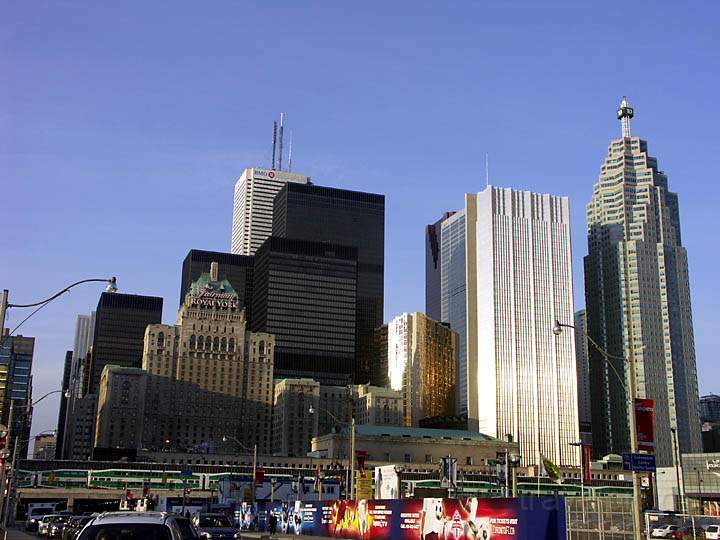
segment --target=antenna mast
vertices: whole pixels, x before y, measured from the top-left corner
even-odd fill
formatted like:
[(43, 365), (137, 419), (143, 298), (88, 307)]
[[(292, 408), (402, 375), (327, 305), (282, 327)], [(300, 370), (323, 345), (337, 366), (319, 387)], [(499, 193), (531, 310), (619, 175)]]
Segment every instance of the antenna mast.
[(283, 143), (284, 121), (284, 113), (280, 113), (279, 137), (279, 149), (278, 166), (278, 170), (282, 171), (283, 147)]
[(630, 105), (626, 96), (624, 96), (622, 101), (620, 107), (617, 112), (617, 118), (621, 121), (622, 133), (623, 138), (631, 138), (630, 124), (630, 120), (634, 115), (634, 109)]
[(276, 145), (277, 141), (277, 123), (275, 120), (273, 123), (273, 129), (272, 152), (272, 157), (271, 170), (275, 170)]
[(288, 172), (292, 172), (292, 153), (293, 133), (291, 129), (290, 134), (289, 148), (288, 165)]

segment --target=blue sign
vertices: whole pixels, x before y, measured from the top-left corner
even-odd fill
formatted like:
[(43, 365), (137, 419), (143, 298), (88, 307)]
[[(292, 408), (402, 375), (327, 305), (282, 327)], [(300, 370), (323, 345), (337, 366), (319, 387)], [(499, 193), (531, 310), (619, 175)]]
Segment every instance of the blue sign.
[(192, 471), (189, 469), (182, 469), (180, 473), (180, 476), (183, 478), (191, 478), (192, 476)]
[(623, 469), (626, 470), (640, 472), (656, 472), (656, 459), (654, 454), (642, 454), (636, 453), (632, 454), (628, 453), (623, 453)]

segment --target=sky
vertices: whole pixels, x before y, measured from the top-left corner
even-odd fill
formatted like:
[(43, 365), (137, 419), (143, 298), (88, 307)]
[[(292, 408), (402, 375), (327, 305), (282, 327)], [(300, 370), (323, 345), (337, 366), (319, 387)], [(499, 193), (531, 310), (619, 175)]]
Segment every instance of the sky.
[[(283, 110), (293, 137), (293, 170), (310, 175), (315, 183), (386, 194), (386, 320), (405, 311), (424, 310), (424, 228), (447, 210), (462, 208), (464, 193), (484, 189), (487, 153), (491, 184), (571, 197), (576, 309), (584, 305), (582, 258), (586, 253), (585, 210), (610, 140), (621, 135), (615, 111), (624, 94), (636, 109), (632, 132), (645, 138), (680, 199), (683, 242), (688, 248), (700, 392), (719, 392), (717, 285), (720, 243), (710, 223), (720, 204), (717, 158), (720, 143), (718, 91), (720, 80), (720, 3), (711, 0), (694, 2), (452, 2), (128, 1), (124, 2), (7, 0), (0, 23), (0, 287), (10, 289), (10, 302), (30, 304), (80, 279), (116, 275), (121, 292), (165, 297), (164, 322), (175, 322), (182, 260), (191, 248), (229, 251), (233, 185), (245, 167), (270, 165), (272, 123)], [(95, 308), (102, 287), (90, 283), (62, 296), (27, 322), (20, 333), (35, 336), (34, 396), (60, 387), (65, 350), (72, 348), (75, 317)], [(58, 396), (53, 395), (37, 406), (32, 433), (56, 427)], [(25, 315), (11, 308), (6, 326), (13, 327)]]

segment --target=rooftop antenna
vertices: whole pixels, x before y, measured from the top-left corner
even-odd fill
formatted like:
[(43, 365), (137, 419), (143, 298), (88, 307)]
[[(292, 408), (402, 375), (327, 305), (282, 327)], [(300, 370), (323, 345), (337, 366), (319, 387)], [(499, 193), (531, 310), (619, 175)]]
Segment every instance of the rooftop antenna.
[(630, 120), (634, 115), (634, 109), (630, 105), (626, 96), (623, 96), (623, 99), (617, 112), (617, 117), (621, 122), (622, 130), (622, 134), (623, 138), (631, 138), (630, 124)]
[(277, 134), (277, 121), (273, 121), (273, 130), (272, 153), (272, 164), (271, 169), (275, 171), (275, 158), (276, 154)]
[(289, 148), (288, 165), (288, 172), (292, 172), (292, 153), (293, 133), (291, 129), (290, 134)]
[(279, 137), (279, 149), (278, 166), (278, 170), (282, 171), (283, 146), (284, 119), (284, 113), (280, 113)]
[(489, 182), (489, 156), (487, 152), (485, 157), (486, 181), (486, 187), (489, 187), (490, 183)]

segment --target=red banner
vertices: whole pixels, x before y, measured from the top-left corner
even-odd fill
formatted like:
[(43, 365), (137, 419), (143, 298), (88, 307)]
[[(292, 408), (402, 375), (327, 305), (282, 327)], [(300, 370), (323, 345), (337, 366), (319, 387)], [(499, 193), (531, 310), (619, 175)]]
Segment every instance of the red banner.
[(367, 452), (364, 450), (358, 450), (357, 449), (356, 454), (360, 476), (364, 476), (365, 474), (365, 464)]
[(592, 447), (588, 444), (582, 444), (582, 465), (583, 483), (587, 485), (591, 483), (592, 479), (591, 470), (591, 451)]
[(258, 485), (262, 486), (264, 482), (264, 469), (261, 465), (260, 467), (257, 467), (255, 474), (255, 482), (256, 486)]
[(636, 432), (639, 451), (654, 452), (655, 448), (653, 423), (654, 417), (654, 401), (651, 399), (645, 399), (635, 398)]

